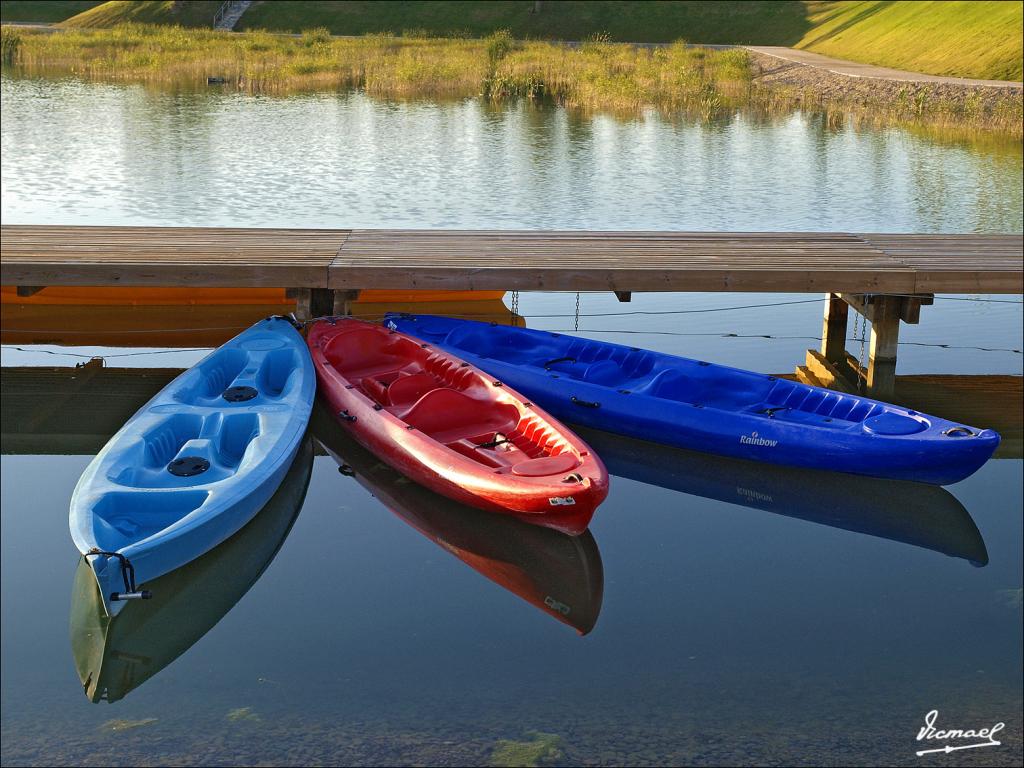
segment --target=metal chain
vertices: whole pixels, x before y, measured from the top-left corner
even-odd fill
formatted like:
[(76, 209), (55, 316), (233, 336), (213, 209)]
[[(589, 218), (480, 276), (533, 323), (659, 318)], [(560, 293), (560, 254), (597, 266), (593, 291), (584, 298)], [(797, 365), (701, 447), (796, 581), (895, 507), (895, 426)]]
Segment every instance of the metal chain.
[(510, 308), (510, 324), (515, 326), (519, 310), (519, 291), (514, 289), (511, 293)]
[(862, 318), (861, 331), (859, 335), (860, 343), (860, 350), (858, 376), (858, 392), (863, 393), (866, 389), (866, 384), (867, 372), (865, 368), (865, 360), (866, 338), (868, 331), (868, 320), (857, 312), (858, 318)]
[(579, 292), (576, 293), (575, 308), (575, 318), (574, 329), (577, 333), (579, 330), (580, 306), (581, 296)]

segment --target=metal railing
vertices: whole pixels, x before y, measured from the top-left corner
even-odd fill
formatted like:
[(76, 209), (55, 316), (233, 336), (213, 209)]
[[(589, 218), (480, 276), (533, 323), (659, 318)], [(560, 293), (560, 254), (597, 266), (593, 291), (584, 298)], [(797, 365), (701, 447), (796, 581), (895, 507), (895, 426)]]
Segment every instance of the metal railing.
[(215, 14), (213, 21), (213, 27), (215, 30), (223, 20), (233, 5), (233, 0), (227, 0), (222, 3)]

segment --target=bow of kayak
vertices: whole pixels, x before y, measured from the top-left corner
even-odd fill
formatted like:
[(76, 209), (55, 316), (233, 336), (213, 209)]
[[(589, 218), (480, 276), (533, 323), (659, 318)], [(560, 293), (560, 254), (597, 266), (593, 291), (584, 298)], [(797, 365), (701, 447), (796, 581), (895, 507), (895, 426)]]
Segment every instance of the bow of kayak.
[(302, 443), (280, 486), (264, 507), (236, 534), (193, 561), (152, 581), (149, 585), (157, 599), (129, 602), (115, 618), (109, 617), (91, 569), (85, 560), (80, 561), (74, 580), (70, 622), (72, 653), (85, 694), (92, 702), (120, 700), (173, 662), (217, 624), (253, 585), (276, 556), (301, 509), (311, 475), (314, 454), (311, 440), (307, 438)]

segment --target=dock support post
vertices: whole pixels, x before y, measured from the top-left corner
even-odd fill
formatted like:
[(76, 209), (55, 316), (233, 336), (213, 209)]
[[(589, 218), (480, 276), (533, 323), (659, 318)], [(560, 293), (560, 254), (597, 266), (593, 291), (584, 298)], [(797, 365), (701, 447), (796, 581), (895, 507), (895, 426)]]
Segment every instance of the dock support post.
[(898, 338), (902, 298), (897, 296), (875, 296), (872, 307), (871, 328), (868, 369), (866, 378), (867, 394), (876, 399), (889, 400), (894, 396)]
[(358, 298), (359, 294), (359, 290), (335, 290), (333, 293), (333, 314), (337, 316), (347, 316), (352, 314), (352, 305)]
[(838, 294), (829, 293), (825, 304), (821, 351), (826, 360), (834, 364), (841, 364), (845, 362), (849, 304)]
[(289, 290), (287, 294), (294, 295), (296, 302), (296, 308), (295, 313), (297, 318), (302, 321), (306, 321), (318, 317), (330, 315), (333, 308), (331, 291), (327, 289), (315, 288), (299, 288)]
[(309, 320), (312, 317), (311, 312), (312, 290), (308, 288), (299, 288), (297, 289), (290, 289), (285, 293), (294, 297), (296, 301), (295, 315), (298, 320), (303, 321)]
[(322, 288), (315, 288), (311, 290), (311, 304), (310, 309), (312, 318), (330, 316), (333, 311), (333, 300), (332, 291)]

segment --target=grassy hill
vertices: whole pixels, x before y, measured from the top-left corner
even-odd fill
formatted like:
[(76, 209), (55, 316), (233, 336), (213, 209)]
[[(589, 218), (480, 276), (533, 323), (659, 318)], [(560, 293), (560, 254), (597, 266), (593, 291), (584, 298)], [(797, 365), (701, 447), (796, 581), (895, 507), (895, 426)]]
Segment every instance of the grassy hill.
[[(630, 2), (623, 0), (543, 0), (538, 14), (533, 0), (424, 0), (417, 2), (382, 2), (378, 0), (306, 1), (256, 2), (240, 20), (238, 28), (296, 32), (321, 27), (335, 34), (391, 33), (395, 35), (481, 37), (506, 28), (517, 38), (584, 40), (599, 33), (626, 42), (668, 42), (681, 39), (700, 43), (790, 45), (841, 58), (935, 74), (1014, 80), (1022, 79), (1022, 27), (1024, 23), (1024, 1), (920, 2), (756, 0), (719, 1), (685, 0)], [(220, 2), (116, 1), (99, 4), (75, 2), (0, 2), (3, 19), (49, 20), (75, 7), (93, 6), (65, 21), (63, 27), (107, 27), (126, 22), (209, 26)]]
[(460, 33), (480, 37), (505, 28), (518, 38), (581, 40), (603, 32), (616, 41), (643, 42), (669, 42), (680, 39), (710, 43), (762, 43), (786, 45), (798, 42), (809, 28), (804, 4), (793, 0), (774, 2), (751, 0), (728, 2), (689, 0), (663, 0), (659, 2), (627, 2), (616, 0), (550, 0), (541, 3), (540, 13), (534, 13), (534, 0), (449, 0), (442, 2), (375, 2), (371, 0), (349, 0), (345, 2), (257, 3), (243, 16), (238, 28), (299, 31), (317, 26), (328, 27), (333, 33), (359, 35), (376, 32), (401, 33), (405, 30), (421, 30), (436, 34)]
[(1024, 2), (921, 2), (808, 2), (809, 19), (812, 25), (795, 47), (806, 48), (825, 55), (931, 74), (1011, 80), (1022, 80)]
[(211, 27), (216, 13), (222, 2), (218, 0), (190, 0), (186, 2), (174, 2), (170, 0), (115, 0), (102, 3), (61, 23), (61, 26), (76, 28), (102, 28), (111, 27), (124, 23), (169, 24), (187, 27)]
[(48, 0), (13, 1), (3, 0), (0, 4), (0, 19), (4, 22), (19, 21), (52, 23), (62, 21), (91, 8), (100, 5), (102, 1)]

